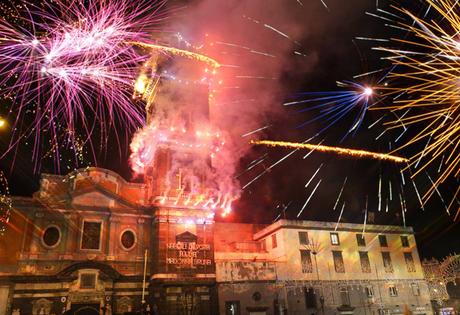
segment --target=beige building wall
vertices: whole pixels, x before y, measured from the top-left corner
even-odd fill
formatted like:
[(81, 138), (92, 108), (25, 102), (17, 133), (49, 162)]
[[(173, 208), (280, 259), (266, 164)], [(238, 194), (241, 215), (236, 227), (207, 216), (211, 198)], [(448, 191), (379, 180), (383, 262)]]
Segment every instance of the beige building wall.
[(0, 314), (7, 314), (8, 303), (9, 293), (9, 286), (1, 286), (0, 284)]
[[(359, 224), (340, 224), (335, 232), (335, 223), (324, 222), (292, 221), (281, 220), (274, 224), (255, 234), (254, 238), (256, 241), (265, 240), (267, 250), (271, 258), (279, 263), (278, 275), (279, 279), (317, 280), (318, 275), (320, 280), (362, 280), (403, 279), (423, 279), (423, 273), (412, 229), (410, 228), (371, 225), (366, 228), (365, 233), (363, 233), (363, 226)], [(300, 250), (305, 249), (312, 249), (308, 246), (301, 245), (299, 241), (299, 232), (308, 232), (308, 238), (318, 244), (319, 250), (317, 256), (318, 274), (315, 267), (314, 254), (312, 258), (313, 268), (312, 273), (302, 273)], [(345, 267), (345, 273), (335, 273), (332, 251), (341, 251)], [(371, 273), (363, 273), (360, 265), (359, 250), (368, 252), (371, 268)], [(385, 272), (383, 264), (382, 251), (389, 252), (393, 267), (393, 272)], [(415, 265), (415, 272), (408, 272), (403, 252), (411, 252)], [(366, 241), (366, 246), (358, 246), (355, 234), (363, 234)], [(331, 245), (330, 233), (338, 233), (340, 245)], [(381, 247), (377, 235), (386, 235), (388, 247)], [(409, 247), (401, 247), (401, 236), (407, 236), (409, 241)], [(277, 247), (273, 249), (272, 235), (276, 233)]]
[[(225, 314), (225, 303), (238, 303), (241, 314), (248, 314), (252, 310), (261, 310), (267, 314), (301, 314), (336, 315), (341, 314), (384, 315), (403, 314), (406, 307), (414, 314), (432, 314), (428, 288), (422, 269), (412, 228), (393, 226), (367, 225), (345, 223), (337, 225), (332, 222), (322, 222), (281, 220), (255, 231), (251, 240), (245, 240), (240, 236), (235, 236), (234, 244), (236, 248), (249, 241), (253, 242), (252, 251), (230, 250), (215, 253), (217, 278), (221, 313)], [(317, 250), (317, 269), (315, 262), (315, 255), (311, 255), (312, 269), (308, 272), (302, 272), (301, 250)], [(336, 272), (334, 264), (333, 251), (341, 251), (346, 272)], [(370, 272), (363, 272), (359, 255), (360, 251), (369, 253)], [(383, 263), (382, 252), (390, 252), (393, 272), (386, 271)], [(409, 271), (404, 255), (405, 251), (412, 254), (415, 269)], [(307, 233), (310, 245), (302, 245), (299, 238), (299, 232)], [(315, 306), (311, 307), (311, 298), (307, 305), (306, 289), (312, 289)], [(340, 243), (336, 245), (331, 243), (331, 233), (337, 233)], [(358, 245), (356, 234), (363, 234), (366, 245)], [(386, 235), (387, 246), (381, 246), (378, 235)], [(408, 246), (402, 246), (401, 235), (408, 238)], [(226, 243), (231, 243), (233, 238), (231, 234), (225, 236)], [(258, 300), (254, 298), (258, 293), (262, 297)], [(368, 297), (367, 287), (373, 293)], [(349, 303), (343, 303), (347, 298)], [(345, 304), (350, 306), (344, 309)]]

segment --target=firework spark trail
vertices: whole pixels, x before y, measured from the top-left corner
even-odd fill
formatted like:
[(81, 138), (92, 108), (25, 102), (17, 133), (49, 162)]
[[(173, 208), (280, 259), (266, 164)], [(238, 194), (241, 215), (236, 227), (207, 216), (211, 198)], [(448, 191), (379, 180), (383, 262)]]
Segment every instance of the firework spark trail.
[[(303, 156), (303, 159), (307, 159), (311, 154), (315, 152), (315, 149), (311, 149), (313, 150), (310, 150), (307, 154)], [(324, 141), (326, 139), (321, 140), (318, 144), (319, 145), (321, 145)]]
[(441, 194), (438, 188), (438, 187), (432, 179), (430, 175), (429, 175), (427, 171), (426, 174), (428, 178), (432, 185), (433, 189), (432, 191), (433, 193), (436, 192), (443, 204), (448, 215), (450, 215), (450, 211), (445, 202), (444, 199)]
[[(298, 151), (301, 149), (298, 149), (298, 148), (293, 150), (284, 156), (279, 159), (279, 160), (272, 164), (262, 172), (242, 187), (242, 191), (243, 190), (249, 186), (262, 176), (267, 173), (274, 167), (282, 162)], [(311, 141), (315, 138), (316, 138), (317, 135), (311, 137), (304, 141), (304, 143)], [(252, 142), (251, 140), (250, 144)]]
[(348, 177), (345, 178), (339, 193), (336, 201), (334, 205), (333, 210), (335, 211), (338, 204), (341, 196), (343, 192), (345, 185), (347, 181)]
[(342, 216), (346, 203), (344, 202), (341, 209), (338, 220), (335, 227), (334, 231), (336, 231), (340, 222)]
[(364, 235), (365, 231), (367, 222), (368, 208), (368, 196), (366, 196), (365, 211), (363, 226), (363, 232), (362, 232)]
[(297, 218), (299, 218), (302, 213), (311, 199), (313, 195), (314, 195), (322, 180), (320, 179), (316, 185), (308, 198), (304, 204), (302, 208), (297, 215)]
[(285, 160), (293, 154), (299, 150), (297, 149), (292, 151), (277, 161), (271, 165), (258, 175), (245, 185), (242, 187), (242, 191), (243, 190), (249, 186), (262, 176), (270, 171), (271, 169)]
[(235, 178), (238, 178), (252, 169), (261, 163), (262, 163), (268, 158), (268, 154), (264, 154), (263, 156), (252, 161), (245, 170), (235, 176)]
[(264, 126), (249, 132), (242, 135), (241, 137), (245, 137), (256, 133), (269, 128), (271, 127), (271, 125), (268, 125)]
[(400, 199), (401, 211), (402, 216), (403, 220), (403, 224), (405, 228), (406, 226), (406, 221), (405, 217), (404, 204), (403, 198), (401, 194), (399, 194)]
[(378, 196), (379, 200), (378, 205), (378, 209), (379, 213), (381, 211), (382, 199), (382, 194), (381, 190), (382, 186), (382, 176), (380, 173), (378, 188)]
[(419, 202), (422, 210), (422, 211), (426, 210), (424, 208), (424, 204), (422, 200), (414, 179), (411, 180), (415, 191)]
[(307, 188), (311, 182), (318, 173), (322, 167), (324, 163), (322, 163), (311, 177), (307, 183), (305, 184), (304, 188)]
[(322, 4), (327, 10), (328, 11), (330, 11), (329, 8), (324, 0), (320, 0)]
[(321, 152), (330, 153), (334, 153), (345, 156), (360, 158), (376, 159), (380, 160), (389, 161), (397, 163), (404, 163), (409, 161), (404, 158), (392, 155), (381, 153), (377, 153), (368, 151), (351, 149), (346, 148), (334, 147), (304, 143), (298, 143), (279, 141), (259, 140), (261, 141), (253, 140), (249, 144), (262, 145), (272, 147), (284, 147), (288, 148), (316, 150)]
[(393, 200), (392, 195), (392, 186), (391, 181), (388, 182), (389, 188), (389, 200), (391, 201)]

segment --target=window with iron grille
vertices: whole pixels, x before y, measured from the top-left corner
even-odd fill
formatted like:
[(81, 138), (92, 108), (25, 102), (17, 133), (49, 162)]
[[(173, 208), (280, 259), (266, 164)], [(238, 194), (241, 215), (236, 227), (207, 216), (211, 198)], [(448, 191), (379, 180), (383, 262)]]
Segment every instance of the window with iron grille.
[(401, 242), (402, 247), (409, 247), (409, 241), (407, 236), (400, 236)]
[(338, 233), (330, 233), (331, 244), (334, 245), (340, 245), (340, 242)]
[(393, 267), (391, 257), (389, 252), (382, 252), (382, 256), (383, 264), (385, 272), (390, 273), (394, 272), (393, 271)]
[(334, 264), (335, 270), (338, 273), (345, 273), (345, 268), (342, 253), (342, 251), (332, 251)]
[(363, 234), (356, 234), (357, 245), (360, 246), (366, 246), (366, 244), (365, 239)]
[(412, 283), (411, 286), (413, 295), (416, 296), (420, 296), (420, 289), (418, 284), (416, 283)]
[(404, 256), (406, 264), (407, 270), (409, 272), (416, 272), (415, 263), (411, 252), (404, 252)]
[(374, 297), (374, 291), (372, 286), (367, 286), (365, 289), (366, 295), (369, 299), (370, 298)]
[(387, 239), (386, 235), (380, 235), (378, 236), (379, 238), (379, 242), (381, 247), (388, 247)]
[(298, 233), (299, 237), (299, 243), (302, 245), (309, 245), (308, 232), (300, 232)]
[(94, 273), (84, 273), (80, 274), (80, 288), (83, 289), (95, 289), (96, 285), (96, 274)]
[(368, 252), (364, 251), (360, 251), (359, 254), (360, 259), (361, 267), (363, 273), (371, 273), (371, 268)]
[(396, 286), (394, 285), (390, 285), (389, 288), (389, 294), (391, 297), (395, 297), (398, 296), (398, 292)]
[(312, 273), (313, 270), (312, 265), (311, 254), (310, 250), (300, 250), (301, 258), (302, 273)]

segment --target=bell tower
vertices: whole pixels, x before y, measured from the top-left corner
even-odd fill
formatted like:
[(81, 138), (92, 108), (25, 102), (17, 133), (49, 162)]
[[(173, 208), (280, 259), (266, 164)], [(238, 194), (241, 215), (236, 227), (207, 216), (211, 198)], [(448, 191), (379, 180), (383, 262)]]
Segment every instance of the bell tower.
[(142, 170), (147, 189), (146, 198), (154, 210), (153, 235), (153, 247), (151, 253), (152, 274), (149, 285), (149, 303), (167, 313), (202, 314), (217, 314), (217, 291), (215, 285), (215, 274), (213, 232), (215, 210), (223, 205), (224, 198), (220, 195), (214, 177), (216, 171), (212, 165), (213, 156), (218, 152), (223, 141), (218, 131), (214, 129), (211, 121), (209, 108), (210, 100), (209, 86), (214, 69), (196, 58), (181, 54), (172, 56), (159, 53), (153, 55), (146, 63), (135, 85), (136, 91), (135, 97), (140, 97), (146, 102), (147, 126), (139, 133), (143, 138), (137, 142), (142, 148), (138, 153), (139, 166)]

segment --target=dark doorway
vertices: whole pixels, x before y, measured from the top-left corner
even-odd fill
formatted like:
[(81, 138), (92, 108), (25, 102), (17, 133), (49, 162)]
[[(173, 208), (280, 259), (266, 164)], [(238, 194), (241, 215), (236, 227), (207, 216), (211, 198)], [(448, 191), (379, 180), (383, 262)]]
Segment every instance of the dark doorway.
[(71, 308), (72, 313), (70, 314), (77, 315), (98, 315), (100, 314), (99, 309), (100, 309), (100, 305), (98, 304), (73, 304)]

